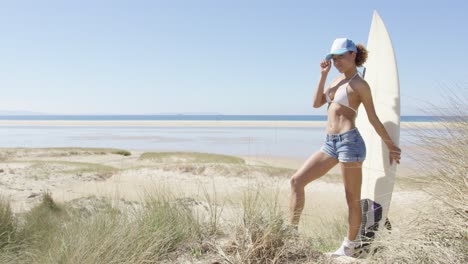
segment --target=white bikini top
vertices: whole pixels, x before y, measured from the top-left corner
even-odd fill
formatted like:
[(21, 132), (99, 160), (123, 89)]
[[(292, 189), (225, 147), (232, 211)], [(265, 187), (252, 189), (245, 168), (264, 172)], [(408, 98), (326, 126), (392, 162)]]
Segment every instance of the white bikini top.
[(358, 71), (349, 81), (343, 84), (339, 87), (337, 89), (335, 93), (334, 98), (335, 99), (331, 100), (330, 95), (330, 89), (327, 91), (326, 96), (326, 100), (329, 104), (329, 107), (332, 102), (333, 102), (337, 103), (346, 107), (347, 107), (352, 110), (357, 114), (357, 110), (350, 107), (349, 102), (347, 90), (347, 88), (349, 84), (354, 77), (358, 75)]

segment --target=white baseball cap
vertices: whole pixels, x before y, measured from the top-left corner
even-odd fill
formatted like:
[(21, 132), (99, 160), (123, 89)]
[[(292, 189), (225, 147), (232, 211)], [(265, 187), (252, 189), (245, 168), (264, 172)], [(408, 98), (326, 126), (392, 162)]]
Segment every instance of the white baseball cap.
[(357, 48), (355, 44), (352, 40), (345, 38), (337, 38), (333, 43), (331, 48), (330, 53), (327, 54), (325, 58), (326, 60), (330, 60), (333, 56), (334, 55), (341, 55), (346, 53), (347, 52), (352, 51), (357, 52)]

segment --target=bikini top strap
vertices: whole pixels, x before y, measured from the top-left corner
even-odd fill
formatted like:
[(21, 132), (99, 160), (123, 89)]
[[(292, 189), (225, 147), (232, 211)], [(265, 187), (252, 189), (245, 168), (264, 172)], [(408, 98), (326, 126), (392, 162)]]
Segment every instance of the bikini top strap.
[(352, 80), (358, 75), (359, 75), (359, 71), (358, 71), (354, 74), (356, 75), (352, 75), (354, 76), (348, 81), (348, 83)]

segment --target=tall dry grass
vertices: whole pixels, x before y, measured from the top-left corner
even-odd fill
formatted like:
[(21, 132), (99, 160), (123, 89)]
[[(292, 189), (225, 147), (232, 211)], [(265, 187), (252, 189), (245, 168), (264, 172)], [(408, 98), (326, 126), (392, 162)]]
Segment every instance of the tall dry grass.
[(199, 224), (194, 218), (190, 210), (179, 204), (169, 195), (160, 194), (148, 197), (141, 210), (120, 210), (113, 207), (109, 201), (103, 206), (99, 205), (91, 215), (81, 214), (65, 204), (59, 205), (54, 202), (50, 194), (44, 193), (42, 202), (24, 215), (18, 217), (21, 222), (16, 229), (14, 219), (9, 211), (7, 204), (0, 204), (2, 208), (0, 219), (5, 223), (10, 223), (11, 228), (7, 229), (8, 225), (2, 226), (6, 234), (14, 234), (15, 240), (8, 240), (2, 236), (2, 247), (0, 253), (0, 263), (157, 263), (163, 259), (169, 254), (196, 242), (199, 235)]
[[(116, 202), (104, 198), (98, 199), (84, 210), (69, 203), (57, 204), (49, 193), (43, 193), (41, 202), (30, 211), (22, 215), (13, 215), (5, 201), (0, 219), (7, 219), (2, 223), (9, 223), (9, 239), (5, 241), (0, 249), (0, 263), (176, 263), (180, 262), (217, 263), (333, 263), (332, 259), (325, 257), (317, 248), (321, 246), (336, 247), (336, 232), (343, 233), (343, 221), (342, 217), (334, 219), (325, 219), (314, 227), (317, 233), (310, 237), (299, 233), (287, 224), (287, 212), (280, 206), (281, 198), (279, 192), (263, 191), (259, 188), (253, 188), (244, 192), (238, 212), (225, 217), (223, 207), (229, 205), (214, 193), (204, 192), (206, 206), (205, 217), (200, 217), (192, 207), (182, 199), (168, 192), (160, 191), (148, 193), (143, 203), (128, 207), (118, 207)], [(326, 247), (321, 251), (328, 251)]]
[(12, 242), (15, 238), (17, 226), (17, 222), (14, 216), (9, 203), (4, 197), (0, 197), (0, 249), (4, 248), (4, 247)]
[(421, 171), (428, 171), (428, 174), (418, 178), (415, 184), (430, 195), (433, 202), (431, 206), (419, 208), (419, 213), (405, 218), (404, 222), (394, 224), (391, 233), (380, 232), (378, 237), (374, 243), (374, 248), (379, 250), (369, 259), (373, 263), (468, 263), (468, 140), (468, 91), (462, 89), (457, 95), (448, 98), (450, 107), (441, 109), (431, 105), (429, 113), (438, 117), (438, 122), (429, 127), (420, 127), (414, 130), (414, 144), (422, 148), (427, 155), (421, 157), (418, 161)]
[(451, 108), (447, 109), (442, 113), (439, 111), (439, 119), (441, 126), (436, 129), (424, 130), (420, 133), (421, 146), (432, 154), (427, 160), (421, 161), (423, 165), (432, 169), (431, 177), (432, 181), (428, 183), (429, 188), (425, 189), (436, 199), (452, 209), (460, 216), (468, 221), (468, 120), (468, 96), (464, 98), (461, 96), (451, 98)]
[(223, 248), (222, 243), (215, 243), (215, 248), (218, 254), (223, 257), (223, 262), (232, 263), (322, 263), (326, 260), (322, 254), (312, 248), (307, 238), (300, 235), (295, 228), (288, 225), (287, 220), (287, 213), (280, 209), (280, 199), (285, 198), (278, 196), (279, 192), (263, 192), (258, 188), (251, 188), (243, 193), (240, 211), (237, 219), (233, 219), (231, 224), (227, 227), (233, 231), (227, 243)]

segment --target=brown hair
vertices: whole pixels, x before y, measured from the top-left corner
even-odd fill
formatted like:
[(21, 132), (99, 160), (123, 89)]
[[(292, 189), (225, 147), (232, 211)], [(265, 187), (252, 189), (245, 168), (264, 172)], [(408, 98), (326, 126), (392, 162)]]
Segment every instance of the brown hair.
[(356, 45), (357, 49), (357, 55), (356, 53), (355, 63), (358, 68), (359, 67), (363, 65), (366, 61), (368, 56), (368, 52), (366, 48), (362, 44), (358, 44)]

